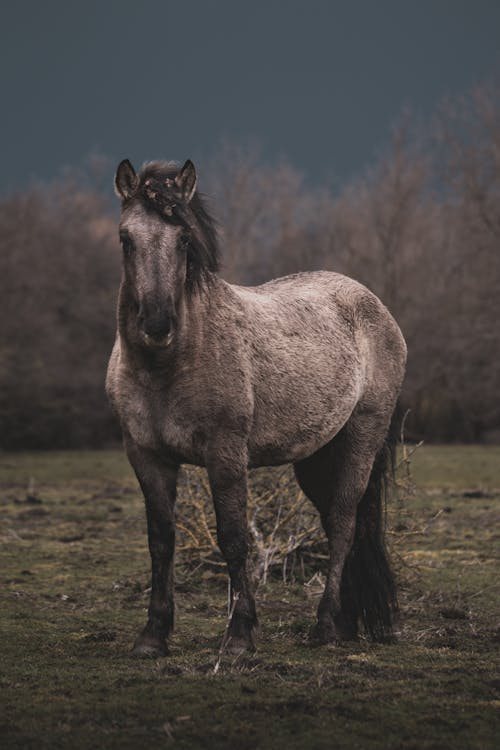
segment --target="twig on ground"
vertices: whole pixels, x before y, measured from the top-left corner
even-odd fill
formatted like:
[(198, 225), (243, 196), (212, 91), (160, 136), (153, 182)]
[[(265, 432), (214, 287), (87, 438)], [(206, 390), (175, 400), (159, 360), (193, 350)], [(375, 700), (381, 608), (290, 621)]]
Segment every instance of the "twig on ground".
[(227, 623), (218, 653), (218, 657), (213, 670), (213, 674), (217, 674), (220, 668), (221, 663), (225, 650), (231, 639), (231, 636), (228, 635), (232, 617), (233, 616), (236, 604), (239, 598), (239, 594), (237, 591), (234, 595), (232, 605), (228, 615)]

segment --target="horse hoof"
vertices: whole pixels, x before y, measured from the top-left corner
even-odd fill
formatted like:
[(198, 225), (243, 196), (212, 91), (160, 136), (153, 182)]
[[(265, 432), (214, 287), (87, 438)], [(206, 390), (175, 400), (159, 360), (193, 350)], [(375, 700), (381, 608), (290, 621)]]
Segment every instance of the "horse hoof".
[(248, 639), (243, 637), (229, 636), (225, 642), (223, 648), (224, 652), (229, 655), (235, 656), (235, 657), (250, 653), (254, 653), (256, 649), (253, 639), (250, 636)]
[(130, 655), (139, 658), (158, 658), (166, 656), (168, 653), (168, 649), (166, 643), (161, 641), (153, 642), (146, 642), (136, 641)]
[(325, 645), (335, 643), (337, 643), (339, 639), (334, 625), (328, 622), (318, 622), (312, 629), (310, 635), (310, 641), (315, 645)]
[(357, 631), (353, 630), (342, 630), (342, 631), (337, 628), (336, 642), (341, 643), (345, 642), (347, 643), (351, 642), (352, 643), (359, 642), (359, 636)]

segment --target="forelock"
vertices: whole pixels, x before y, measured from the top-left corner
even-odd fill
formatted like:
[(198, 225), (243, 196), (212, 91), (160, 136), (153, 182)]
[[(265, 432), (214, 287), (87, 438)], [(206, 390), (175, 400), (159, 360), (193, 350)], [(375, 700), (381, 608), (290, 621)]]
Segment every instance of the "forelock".
[(138, 183), (134, 196), (145, 202), (148, 207), (152, 208), (159, 213), (162, 217), (168, 219), (171, 215), (179, 200), (179, 196), (175, 181), (179, 168), (176, 162), (156, 161), (145, 164), (140, 172)]

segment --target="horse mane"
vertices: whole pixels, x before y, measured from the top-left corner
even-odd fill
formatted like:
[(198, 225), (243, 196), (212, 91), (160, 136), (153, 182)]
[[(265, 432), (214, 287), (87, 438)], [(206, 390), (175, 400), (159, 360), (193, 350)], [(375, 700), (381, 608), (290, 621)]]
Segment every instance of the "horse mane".
[(191, 291), (201, 288), (212, 281), (219, 268), (219, 249), (217, 223), (207, 210), (205, 197), (196, 190), (189, 204), (183, 201), (174, 179), (179, 172), (179, 166), (172, 162), (155, 161), (144, 165), (138, 175), (138, 182), (132, 199), (139, 199), (146, 209), (155, 211), (166, 223), (182, 225), (186, 229), (187, 241), (187, 288)]

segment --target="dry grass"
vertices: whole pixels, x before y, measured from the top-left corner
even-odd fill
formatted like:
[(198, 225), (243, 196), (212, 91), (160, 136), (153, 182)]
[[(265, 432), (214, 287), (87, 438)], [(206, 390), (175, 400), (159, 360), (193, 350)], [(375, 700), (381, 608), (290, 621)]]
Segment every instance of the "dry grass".
[[(251, 543), (251, 564), (254, 586), (266, 585), (269, 577), (279, 578), (284, 582), (305, 581), (312, 576), (318, 581), (318, 565), (328, 557), (326, 539), (320, 523), (318, 513), (300, 489), (290, 468), (262, 469), (252, 472), (247, 511)], [(179, 533), (178, 552), (193, 574), (203, 570), (225, 577), (225, 564), (218, 547), (214, 513), (206, 472), (200, 469), (191, 468), (182, 473), (180, 484), (180, 500), (177, 513), (177, 526)], [(424, 535), (435, 518), (423, 520), (410, 509), (417, 490), (412, 471), (412, 460), (422, 444), (409, 447), (403, 443), (396, 467), (395, 481), (388, 484), (387, 522), (390, 547), (397, 566), (405, 566), (403, 549), (409, 536)], [(442, 513), (441, 509), (436, 513), (436, 519)]]
[[(266, 584), (269, 576), (278, 573), (283, 581), (294, 580), (299, 568), (304, 578), (306, 565), (325, 557), (323, 533), (320, 528), (318, 514), (298, 487), (289, 468), (282, 470), (260, 470), (253, 474), (248, 501), (248, 516), (251, 539), (251, 563), (255, 585)], [(225, 565), (217, 544), (215, 520), (211, 498), (205, 471), (191, 469), (183, 473), (180, 484), (180, 500), (177, 513), (177, 527), (179, 531), (178, 552), (194, 574), (202, 569), (225, 576)]]

